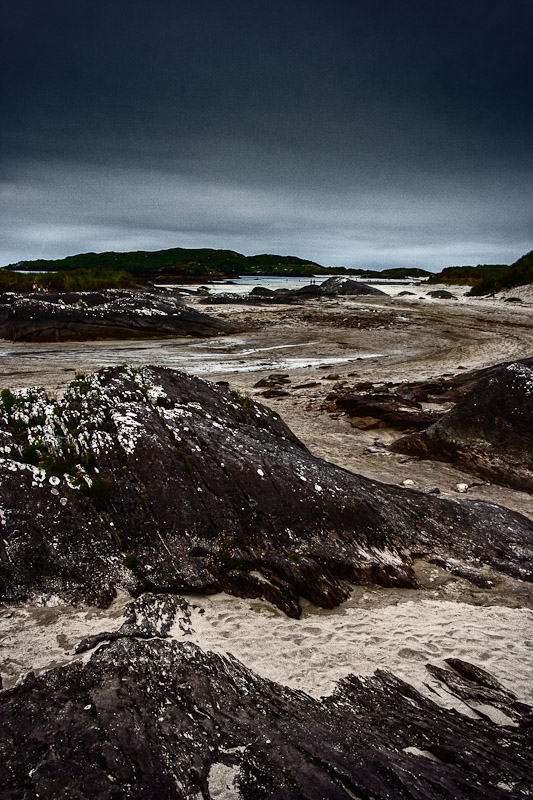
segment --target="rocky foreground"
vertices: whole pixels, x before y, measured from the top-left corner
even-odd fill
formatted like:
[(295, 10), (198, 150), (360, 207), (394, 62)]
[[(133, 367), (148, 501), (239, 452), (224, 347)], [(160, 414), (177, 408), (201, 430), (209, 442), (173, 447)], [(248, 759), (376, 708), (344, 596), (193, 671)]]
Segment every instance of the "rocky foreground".
[(498, 799), (532, 797), (530, 723), (533, 709), (518, 702), (487, 673), (461, 660), (450, 661), (448, 669), (428, 666), (449, 694), (476, 708), (500, 709), (507, 724), (495, 725), (486, 714), (473, 719), (451, 709), (447, 711), (386, 671), (364, 679), (348, 676), (332, 695), (318, 699), (261, 678), (235, 660), (200, 650), (196, 645), (164, 641), (154, 630), (148, 642), (131, 633), (101, 647), (86, 665), (79, 661), (37, 677), (29, 676), (21, 685), (0, 695), (4, 736), (0, 744), (3, 772), (1, 797), (162, 798), (215, 800), (219, 798), (335, 800), (358, 797), (376, 800), (474, 798)]
[(292, 616), (300, 615), (299, 596), (323, 607), (333, 607), (349, 596), (349, 582), (416, 587), (412, 558), (440, 559), (452, 571), (465, 571), (483, 585), (483, 565), (525, 581), (533, 581), (533, 522), (504, 508), (482, 502), (452, 501), (367, 480), (312, 456), (274, 412), (226, 389), (169, 369), (119, 367), (76, 378), (59, 402), (53, 403), (42, 390), (3, 391), (0, 433), (3, 458), (0, 463), (3, 545), (0, 566), (0, 598), (11, 603), (45, 595), (106, 605), (120, 586), (136, 594), (145, 591), (227, 591), (243, 597), (264, 597)]
[(207, 653), (192, 644), (166, 640), (175, 620), (186, 637), (190, 612), (180, 593), (225, 591), (242, 597), (264, 597), (292, 617), (300, 616), (300, 597), (329, 609), (348, 597), (352, 583), (417, 587), (413, 559), (422, 557), (485, 587), (494, 571), (533, 582), (533, 522), (522, 515), (483, 501), (449, 500), (364, 479), (311, 455), (273, 411), (226, 389), (169, 369), (116, 367), (77, 377), (57, 402), (38, 389), (1, 392), (0, 437), (0, 515), (3, 545), (0, 551), (0, 600), (5, 604), (54, 600), (108, 605), (120, 587), (138, 597), (121, 629), (79, 643), (79, 653), (104, 642), (90, 659), (46, 672), (0, 694), (2, 781), (0, 797), (219, 798), (501, 798), (533, 796), (531, 766), (531, 708), (519, 702), (484, 671), (461, 660), (427, 668), (449, 692), (468, 706), (467, 714), (446, 710), (387, 672), (342, 681), (332, 696), (317, 699), (259, 677), (234, 659)]
[(221, 320), (217, 320), (185, 305), (181, 298), (163, 291), (109, 290), (95, 292), (75, 292), (56, 294), (46, 294), (22, 295), (9, 292), (0, 295), (0, 338), (16, 341), (47, 342), (66, 341), (84, 341), (96, 339), (125, 339), (158, 336), (213, 336), (218, 334), (235, 332), (235, 327)]

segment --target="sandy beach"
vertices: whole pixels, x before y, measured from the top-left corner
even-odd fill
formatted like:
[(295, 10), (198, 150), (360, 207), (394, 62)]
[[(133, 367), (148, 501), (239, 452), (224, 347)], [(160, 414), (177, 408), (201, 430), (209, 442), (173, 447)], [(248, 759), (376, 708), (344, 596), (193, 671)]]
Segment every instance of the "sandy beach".
[[(3, 387), (43, 386), (52, 394), (59, 394), (75, 374), (110, 364), (161, 364), (194, 373), (213, 381), (226, 381), (235, 389), (275, 408), (312, 453), (356, 473), (397, 485), (412, 479), (415, 488), (438, 487), (443, 496), (457, 497), (456, 484), (468, 483), (467, 497), (495, 502), (533, 518), (531, 495), (482, 482), (450, 465), (366, 451), (377, 439), (388, 444), (400, 434), (389, 429), (362, 432), (351, 427), (346, 416), (325, 411), (326, 397), (335, 385), (371, 380), (374, 385), (444, 376), (529, 356), (533, 353), (533, 294), (530, 289), (512, 290), (523, 302), (506, 302), (505, 297), (468, 299), (463, 288), (451, 287), (457, 300), (434, 300), (427, 297), (428, 287), (415, 286), (412, 296), (360, 297), (313, 300), (294, 306), (204, 305), (196, 297), (190, 302), (200, 309), (239, 324), (243, 333), (209, 340), (165, 340), (50, 344), (0, 343), (0, 380)], [(246, 601), (224, 595), (188, 598), (193, 605), (190, 639), (207, 649), (231, 653), (264, 676), (317, 696), (332, 691), (335, 681), (350, 672), (370, 675), (377, 667), (390, 669), (422, 690), (431, 691), (424, 665), (453, 655), (486, 667), (522, 700), (533, 700), (530, 677), (533, 663), (533, 596), (530, 585), (494, 574), (492, 588), (483, 590), (423, 562), (417, 565), (421, 590), (356, 587), (349, 601), (337, 610), (325, 611), (304, 603), (302, 620), (289, 620), (265, 601)], [(6, 689), (32, 668), (37, 672), (70, 661), (76, 641), (90, 633), (118, 628), (126, 598), (121, 596), (108, 610), (66, 608), (59, 602), (53, 608), (5, 609), (0, 612), (3, 646), (0, 667)], [(264, 399), (256, 382), (280, 371), (290, 377), (288, 396)]]

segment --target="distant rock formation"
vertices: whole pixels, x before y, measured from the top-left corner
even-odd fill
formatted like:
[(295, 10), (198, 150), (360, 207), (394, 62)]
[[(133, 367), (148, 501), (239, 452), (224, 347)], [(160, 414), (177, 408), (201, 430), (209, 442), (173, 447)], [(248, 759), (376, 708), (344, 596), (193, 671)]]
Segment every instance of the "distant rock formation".
[(455, 295), (447, 290), (434, 290), (427, 293), (427, 296), (437, 299), (458, 299)]
[[(533, 709), (519, 702), (484, 671), (464, 661), (450, 659), (446, 668), (427, 666), (448, 697), (470, 706), (472, 718), (441, 706), (390, 673), (383, 671), (362, 679), (352, 675), (341, 681), (332, 695), (317, 699), (261, 678), (233, 658), (205, 652), (195, 645), (152, 639), (123, 638), (99, 648), (87, 664), (78, 661), (36, 677), (31, 674), (21, 684), (0, 694), (1, 719), (0, 755), (4, 777), (2, 798), (77, 798), (167, 800), (239, 798), (246, 800), (277, 797), (281, 800), (345, 800), (356, 797), (380, 800), (480, 800), (530, 797), (533, 791), (528, 725)], [(491, 722), (489, 708), (515, 724), (501, 726)]]
[(212, 318), (185, 305), (182, 299), (163, 291), (104, 290), (96, 292), (83, 292), (55, 294), (18, 295), (13, 293), (0, 294), (0, 338), (16, 341), (50, 342), (55, 341), (82, 341), (103, 338), (122, 339), (161, 336), (212, 336), (236, 331), (235, 327), (226, 322)]
[(520, 515), (495, 505), (472, 501), (451, 501), (367, 480), (312, 456), (275, 413), (222, 387), (169, 369), (114, 367), (74, 379), (60, 401), (50, 400), (42, 390), (1, 391), (0, 459), (0, 601), (15, 602), (44, 595), (108, 605), (119, 586), (131, 592), (212, 592), (223, 590), (240, 596), (266, 598), (293, 617), (300, 615), (299, 596), (331, 608), (349, 596), (349, 583), (417, 586), (412, 566), (413, 554), (485, 565), (525, 580), (533, 580), (533, 522)]
[(357, 295), (375, 295), (388, 296), (386, 292), (362, 282), (353, 280), (349, 278), (340, 276), (334, 276), (324, 281), (319, 287), (321, 295), (328, 296)]
[(271, 303), (276, 304), (298, 302), (307, 299), (341, 296), (375, 295), (388, 296), (386, 292), (364, 283), (340, 276), (334, 276), (319, 284), (312, 283), (306, 284), (296, 289), (289, 289), (281, 288), (274, 290), (259, 286), (255, 287), (246, 295), (240, 295), (227, 293), (211, 294), (200, 302), (212, 304), (242, 303), (247, 304)]
[(481, 477), (522, 491), (533, 492), (533, 368), (526, 363), (518, 362), (498, 366), (462, 377), (465, 394), (460, 392), (460, 385), (455, 388), (457, 400), (455, 407), (425, 431), (398, 439), (390, 448), (396, 452), (455, 463)]
[(355, 427), (362, 427), (367, 430), (377, 426), (369, 422), (369, 426), (360, 426), (356, 420), (372, 420), (376, 423), (381, 423), (380, 427), (390, 427), (394, 429), (416, 431), (423, 430), (435, 422), (442, 415), (438, 413), (422, 411), (422, 406), (419, 402), (407, 398), (381, 392), (357, 392), (346, 389), (330, 392), (327, 401), (329, 410), (341, 410), (347, 414)]

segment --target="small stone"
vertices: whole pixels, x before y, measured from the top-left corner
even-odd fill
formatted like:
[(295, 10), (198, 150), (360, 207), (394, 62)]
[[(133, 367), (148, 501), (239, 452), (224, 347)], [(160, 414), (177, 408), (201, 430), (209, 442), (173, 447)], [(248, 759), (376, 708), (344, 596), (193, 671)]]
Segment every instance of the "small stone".
[(370, 430), (374, 429), (387, 427), (387, 423), (374, 417), (368, 416), (364, 417), (353, 417), (348, 420), (352, 426), (361, 430)]
[(370, 446), (364, 448), (363, 452), (366, 453), (390, 457), (392, 454), (386, 450), (380, 447)]
[(400, 485), (406, 487), (410, 487), (415, 486), (415, 482), (414, 481), (410, 479), (405, 479), (407, 480), (402, 481)]
[(469, 485), (465, 483), (457, 483), (454, 490), (460, 493), (466, 493), (469, 487)]
[(302, 389), (315, 387), (321, 384), (318, 383), (320, 382), (314, 381), (308, 381), (308, 382), (300, 384), (299, 384), (293, 387), (296, 389)]

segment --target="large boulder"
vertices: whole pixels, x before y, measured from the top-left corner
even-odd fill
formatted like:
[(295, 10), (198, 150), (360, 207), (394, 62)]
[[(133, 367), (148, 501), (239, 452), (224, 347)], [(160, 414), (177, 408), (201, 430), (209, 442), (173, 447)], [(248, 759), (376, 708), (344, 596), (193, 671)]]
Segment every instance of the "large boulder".
[[(332, 695), (318, 699), (259, 677), (236, 660), (204, 651), (192, 644), (124, 638), (99, 648), (87, 664), (78, 661), (36, 677), (30, 675), (21, 685), (0, 694), (1, 719), (0, 752), (3, 775), (1, 798), (78, 798), (164, 800), (240, 798), (244, 800), (320, 800), (346, 800), (357, 797), (379, 800), (480, 800), (505, 800), (532, 796), (533, 790), (527, 723), (533, 709), (518, 702), (486, 673), (463, 662), (449, 663), (453, 669), (432, 668), (447, 694), (484, 711), (473, 718), (441, 707), (389, 673), (381, 671), (368, 678), (347, 677)], [(503, 710), (516, 727), (495, 725), (485, 711), (489, 704)]]
[(103, 338), (122, 339), (161, 336), (211, 336), (233, 332), (237, 329), (228, 323), (211, 317), (187, 306), (180, 297), (161, 291), (104, 290), (96, 292), (76, 292), (53, 294), (18, 295), (11, 293), (0, 294), (0, 338), (18, 341), (82, 341)]
[(3, 391), (0, 419), (0, 601), (15, 602), (43, 595), (107, 605), (119, 586), (133, 592), (226, 591), (243, 596), (267, 598), (294, 617), (300, 615), (299, 596), (330, 608), (349, 596), (348, 582), (417, 586), (412, 567), (413, 554), (465, 560), (472, 564), (485, 564), (519, 578), (533, 581), (533, 523), (517, 513), (483, 502), (451, 501), (366, 480), (311, 455), (275, 413), (220, 386), (168, 369), (115, 367), (75, 378), (60, 401), (50, 400), (42, 390)]
[(331, 296), (354, 295), (352, 296), (363, 295), (375, 295), (388, 296), (387, 293), (375, 287), (365, 283), (341, 276), (334, 276), (324, 281), (319, 287), (321, 295)]
[(434, 290), (427, 293), (427, 296), (437, 299), (458, 299), (455, 295), (447, 290)]
[(471, 376), (462, 383), (468, 388), (463, 395), (459, 394), (455, 407), (434, 424), (421, 433), (409, 435), (396, 441), (391, 447), (393, 451), (454, 463), (481, 477), (522, 491), (533, 492), (533, 368), (526, 363), (517, 362), (503, 365), (484, 371), (480, 377)]

